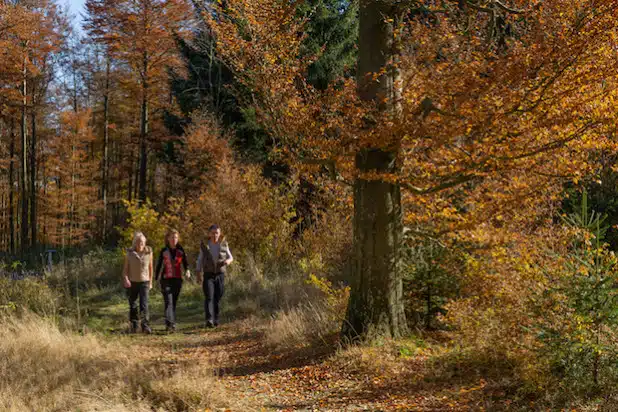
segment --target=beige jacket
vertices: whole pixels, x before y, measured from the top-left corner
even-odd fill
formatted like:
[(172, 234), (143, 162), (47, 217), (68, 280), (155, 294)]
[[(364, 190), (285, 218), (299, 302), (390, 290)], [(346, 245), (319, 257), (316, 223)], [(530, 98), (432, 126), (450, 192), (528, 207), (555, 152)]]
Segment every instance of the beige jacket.
[(149, 270), (152, 264), (153, 258), (153, 254), (152, 249), (147, 245), (142, 253), (138, 253), (133, 248), (127, 249), (127, 255), (126, 253), (123, 275), (128, 277), (131, 282), (143, 282), (150, 281), (150, 272)]

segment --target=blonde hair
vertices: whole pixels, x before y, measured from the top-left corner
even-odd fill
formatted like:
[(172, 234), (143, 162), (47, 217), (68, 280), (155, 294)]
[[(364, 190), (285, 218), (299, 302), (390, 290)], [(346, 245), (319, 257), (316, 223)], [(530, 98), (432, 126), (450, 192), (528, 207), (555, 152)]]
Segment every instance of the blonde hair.
[(139, 239), (143, 239), (145, 244), (147, 240), (145, 236), (141, 231), (137, 231), (134, 235), (132, 244), (132, 248), (135, 249), (137, 245), (137, 243)]
[(169, 237), (175, 234), (176, 236), (177, 234), (180, 239), (179, 231), (175, 229), (171, 228), (166, 232), (165, 238), (165, 242), (166, 246), (169, 246), (169, 240), (168, 242)]

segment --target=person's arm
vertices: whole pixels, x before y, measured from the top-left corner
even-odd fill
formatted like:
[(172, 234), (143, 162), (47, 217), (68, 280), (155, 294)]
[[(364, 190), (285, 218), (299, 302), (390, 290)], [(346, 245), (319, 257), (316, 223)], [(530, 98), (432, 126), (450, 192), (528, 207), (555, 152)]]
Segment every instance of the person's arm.
[(154, 254), (152, 253), (150, 253), (149, 266), (149, 288), (152, 289), (153, 285), (153, 264)]
[(226, 266), (232, 263), (233, 261), (233, 257), (229, 248), (228, 244), (226, 242), (225, 246), (225, 250), (228, 257), (227, 258), (224, 262)]
[(155, 274), (155, 280), (158, 280), (163, 261), (163, 254), (164, 250), (163, 249), (160, 253), (156, 267)]
[(129, 256), (125, 255), (124, 262), (122, 279), (123, 285), (126, 288), (130, 287), (131, 284), (128, 275), (129, 277), (129, 268), (128, 257)]
[(202, 248), (200, 245), (200, 252), (199, 252), (196, 264), (196, 278), (198, 283), (202, 282), (203, 262), (204, 257)]
[(188, 261), (186, 252), (182, 248), (182, 264), (184, 268), (185, 271), (188, 271), (189, 269)]
[(184, 268), (186, 278), (189, 279), (191, 278), (191, 273), (189, 267), (186, 251), (185, 253), (184, 249), (180, 249), (182, 250), (182, 264)]

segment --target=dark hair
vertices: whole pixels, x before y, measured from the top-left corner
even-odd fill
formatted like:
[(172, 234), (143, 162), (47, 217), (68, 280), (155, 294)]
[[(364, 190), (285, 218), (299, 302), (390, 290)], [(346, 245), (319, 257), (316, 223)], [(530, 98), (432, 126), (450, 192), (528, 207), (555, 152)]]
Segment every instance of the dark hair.
[(220, 228), (218, 224), (214, 224), (209, 227), (209, 231), (220, 229)]

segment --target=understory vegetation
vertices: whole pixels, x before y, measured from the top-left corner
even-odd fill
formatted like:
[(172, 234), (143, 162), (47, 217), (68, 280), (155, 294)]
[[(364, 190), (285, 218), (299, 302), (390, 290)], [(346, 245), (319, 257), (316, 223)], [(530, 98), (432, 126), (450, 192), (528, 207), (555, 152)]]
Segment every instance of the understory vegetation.
[[(397, 410), (614, 411), (618, 402), (618, 144), (618, 67), (616, 59), (618, 0), (416, 0), (412, 1), (344, 0), (87, 0), (77, 21), (55, 0), (0, 2), (0, 409), (12, 411)], [(157, 259), (169, 230), (177, 230), (192, 271), (211, 224), (218, 224), (235, 257), (226, 276), (220, 327), (205, 329), (203, 292), (195, 277), (184, 281), (178, 305), (177, 333), (164, 332), (163, 299), (156, 283), (150, 294), (151, 335), (129, 333), (127, 296), (121, 281), (124, 259), (137, 232), (143, 232)]]
[[(222, 317), (226, 323), (250, 321), (256, 332), (264, 335), (260, 344), (274, 353), (291, 353), (332, 347), (331, 363), (354, 373), (402, 379), (412, 362), (422, 362), (422, 380), (409, 387), (410, 394), (441, 382), (483, 382), (479, 389), (488, 404), (499, 409), (525, 410), (529, 407), (604, 409), (610, 406), (618, 377), (615, 327), (618, 318), (616, 288), (616, 258), (603, 241), (609, 229), (603, 216), (591, 210), (586, 192), (570, 213), (562, 212), (548, 228), (557, 242), (500, 246), (480, 252), (457, 246), (447, 247), (429, 240), (407, 256), (405, 291), (412, 335), (401, 341), (378, 340), (350, 346), (338, 338), (345, 316), (349, 291), (340, 272), (349, 249), (349, 228), (334, 226), (330, 220), (323, 230), (307, 231), (300, 238), (292, 233), (275, 248), (274, 236), (285, 237), (277, 230), (252, 244), (250, 238), (234, 250), (236, 260), (227, 278)], [(212, 365), (187, 363), (171, 369), (143, 353), (151, 343), (127, 335), (127, 302), (119, 280), (123, 256), (121, 251), (95, 250), (57, 265), (42, 278), (0, 279), (1, 336), (0, 353), (2, 375), (3, 409), (157, 410), (192, 410), (219, 405), (235, 408), (218, 385)], [(200, 285), (185, 280), (179, 305), (179, 332), (190, 335), (203, 326), (203, 297)], [(167, 226), (174, 216), (159, 216), (146, 206), (132, 209), (128, 232), (137, 227), (155, 231)], [(151, 294), (151, 317), (158, 345), (172, 347), (184, 337), (163, 335), (162, 300), (156, 285)], [(187, 229), (187, 248), (196, 243)], [(469, 289), (483, 279), (483, 289)]]

